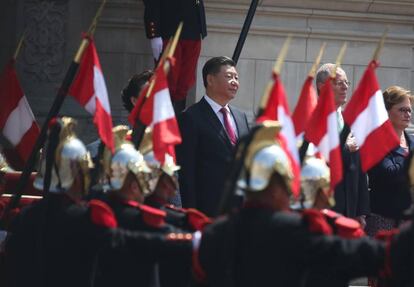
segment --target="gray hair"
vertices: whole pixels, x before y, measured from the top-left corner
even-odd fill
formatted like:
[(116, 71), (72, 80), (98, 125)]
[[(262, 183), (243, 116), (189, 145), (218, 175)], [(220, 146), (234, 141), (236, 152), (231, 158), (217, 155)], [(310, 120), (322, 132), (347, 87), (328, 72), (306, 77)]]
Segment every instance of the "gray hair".
[(334, 68), (335, 68), (335, 64), (331, 63), (325, 63), (317, 70), (316, 75), (316, 84), (320, 83), (324, 83), (329, 75), (332, 73)]

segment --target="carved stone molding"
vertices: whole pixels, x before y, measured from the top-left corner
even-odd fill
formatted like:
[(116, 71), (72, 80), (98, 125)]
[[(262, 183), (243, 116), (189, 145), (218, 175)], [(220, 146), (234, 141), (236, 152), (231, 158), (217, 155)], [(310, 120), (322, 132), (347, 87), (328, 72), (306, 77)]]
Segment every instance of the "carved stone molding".
[(24, 71), (27, 76), (31, 77), (35, 80), (42, 82), (54, 82), (61, 78), (64, 60), (66, 42), (65, 38), (66, 34), (66, 26), (68, 7), (68, 0), (27, 0), (24, 4), (24, 17), (26, 33), (24, 54)]
[[(302, 8), (283, 6), (277, 6), (276, 1), (272, 1), (275, 3), (271, 5), (262, 4), (258, 6), (254, 20), (249, 33), (257, 35), (280, 36), (290, 33), (300, 38), (311, 38), (345, 40), (353, 41), (372, 42), (376, 42), (383, 32), (386, 26), (389, 25), (389, 34), (387, 39), (387, 43), (405, 44), (414, 44), (414, 17), (402, 15), (374, 13), (372, 12), (368, 13), (360, 11), (351, 11), (320, 9), (309, 9), (305, 4)], [(249, 5), (240, 1), (233, 0), (232, 3), (227, 2), (206, 1), (206, 7), (208, 18), (208, 27), (210, 32), (228, 33), (239, 33), (242, 24)], [(414, 1), (413, 4), (407, 4), (414, 10)], [(363, 1), (352, 1), (355, 2), (365, 2)], [(271, 1), (263, 1), (267, 3)]]

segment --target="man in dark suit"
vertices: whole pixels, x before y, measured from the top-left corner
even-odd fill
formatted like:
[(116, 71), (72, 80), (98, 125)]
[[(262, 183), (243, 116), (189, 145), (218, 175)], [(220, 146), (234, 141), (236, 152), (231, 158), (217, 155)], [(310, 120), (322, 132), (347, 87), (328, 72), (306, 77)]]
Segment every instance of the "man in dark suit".
[(179, 124), (182, 137), (182, 144), (177, 147), (177, 155), (178, 163), (181, 167), (179, 174), (180, 189), (183, 207), (194, 207), (212, 217), (217, 211), (226, 175), (229, 170), (235, 144), (238, 138), (248, 133), (249, 129), (246, 114), (228, 104), (235, 97), (239, 86), (238, 75), (233, 60), (223, 56), (213, 58), (207, 61), (203, 68), (203, 80), (206, 91), (206, 95), (197, 103), (190, 107), (179, 116)]
[[(346, 216), (357, 219), (365, 228), (365, 217), (370, 213), (369, 193), (366, 173), (362, 172), (358, 147), (354, 138), (351, 132), (348, 136), (345, 143), (341, 148), (343, 165), (343, 180), (339, 183), (335, 189), (335, 198), (336, 204), (332, 209)], [(342, 106), (346, 103), (348, 91), (350, 84), (344, 69), (338, 68), (336, 72), (336, 77), (333, 82), (333, 88), (335, 96), (335, 102), (337, 110), (338, 122), (338, 129), (342, 135), (344, 128), (344, 121), (342, 115)], [(316, 83), (318, 91), (335, 67), (333, 63), (328, 63), (321, 66), (318, 71), (316, 77)]]
[(186, 95), (195, 82), (195, 76), (197, 64), (201, 49), (201, 40), (207, 35), (205, 14), (203, 0), (144, 0), (145, 9), (144, 16), (147, 38), (151, 40), (151, 45), (155, 61), (158, 61), (161, 53), (175, 33), (180, 22), (184, 23), (182, 33), (175, 52), (176, 62), (168, 76), (169, 86), (171, 96), (176, 114), (182, 111), (185, 107)]

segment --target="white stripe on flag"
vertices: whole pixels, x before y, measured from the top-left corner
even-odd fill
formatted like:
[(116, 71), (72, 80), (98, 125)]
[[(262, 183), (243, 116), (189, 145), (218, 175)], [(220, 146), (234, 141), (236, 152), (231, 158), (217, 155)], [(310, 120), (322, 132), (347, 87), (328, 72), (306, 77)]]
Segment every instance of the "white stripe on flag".
[(329, 155), (331, 150), (335, 149), (339, 144), (338, 124), (337, 115), (336, 111), (333, 111), (332, 113), (328, 115), (327, 121), (327, 129), (326, 133), (321, 140), (318, 145), (318, 148), (321, 153), (328, 162), (330, 161)]
[(95, 95), (100, 102), (106, 113), (110, 115), (111, 113), (107, 90), (105, 82), (103, 75), (101, 71), (98, 67), (94, 66), (94, 87)]
[(15, 146), (20, 142), (22, 138), (32, 125), (34, 121), (34, 116), (32, 112), (25, 96), (23, 96), (18, 103), (17, 107), (11, 112), (7, 120), (3, 129), (3, 133), (6, 138)]
[(286, 114), (286, 112), (283, 106), (278, 106), (278, 119), (282, 127), (281, 133), (285, 138), (287, 142), (288, 148), (291, 154), (291, 155), (296, 162), (297, 163), (299, 163), (299, 159), (298, 150), (296, 143), (296, 137), (293, 122), (290, 116)]
[(370, 99), (367, 106), (358, 116), (352, 124), (351, 129), (354, 135), (357, 142), (358, 146), (363, 146), (367, 136), (376, 129), (383, 125), (384, 122), (388, 120), (388, 115), (384, 104), (382, 92), (379, 89)]
[(94, 94), (89, 100), (84, 107), (90, 114), (94, 115), (96, 110), (96, 97)]
[(175, 114), (173, 109), (169, 92), (168, 87), (157, 92), (154, 96), (154, 107), (153, 120), (153, 124), (170, 119), (175, 117)]

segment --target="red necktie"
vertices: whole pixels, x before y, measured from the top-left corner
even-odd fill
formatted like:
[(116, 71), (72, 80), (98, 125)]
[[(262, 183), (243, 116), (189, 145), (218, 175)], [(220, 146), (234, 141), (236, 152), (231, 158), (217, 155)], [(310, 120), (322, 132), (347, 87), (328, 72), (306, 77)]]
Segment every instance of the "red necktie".
[(237, 140), (235, 132), (233, 128), (230, 123), (230, 118), (229, 111), (225, 108), (221, 108), (220, 111), (223, 114), (224, 124), (226, 131), (233, 146), (234, 145), (235, 145)]

